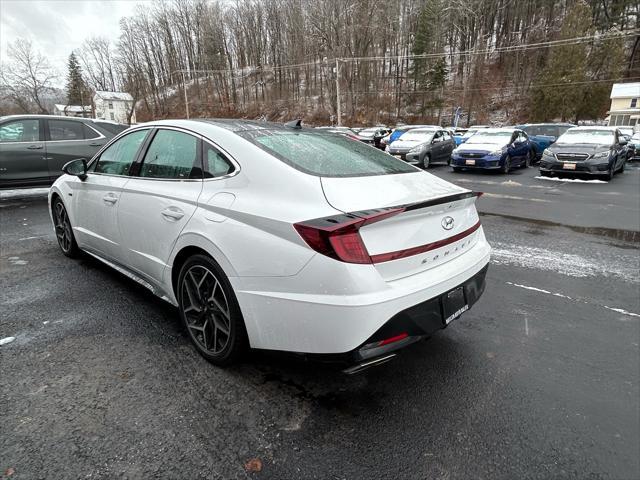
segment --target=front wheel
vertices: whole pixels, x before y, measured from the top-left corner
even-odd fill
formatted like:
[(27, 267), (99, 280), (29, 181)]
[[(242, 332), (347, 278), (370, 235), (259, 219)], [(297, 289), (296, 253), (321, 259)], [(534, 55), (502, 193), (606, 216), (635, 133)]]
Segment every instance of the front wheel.
[(530, 167), (533, 162), (533, 158), (535, 155), (532, 150), (530, 150), (527, 155), (525, 161), (522, 166), (523, 168), (527, 168)]
[(508, 155), (505, 159), (504, 164), (501, 170), (502, 173), (507, 174), (508, 174), (511, 168), (511, 161), (509, 156)]
[(461, 171), (462, 169), (459, 167), (452, 167), (453, 172), (457, 172), (456, 173)]
[(71, 258), (75, 258), (79, 255), (80, 251), (76, 242), (70, 222), (68, 214), (64, 205), (60, 198), (56, 197), (53, 203), (53, 217), (56, 237), (60, 248), (62, 250), (63, 254)]
[(205, 255), (198, 254), (189, 258), (182, 267), (178, 278), (177, 293), (180, 314), (191, 339), (199, 353), (211, 363), (221, 366), (230, 364), (239, 359), (246, 349), (247, 343), (247, 336), (242, 315), (233, 289), (225, 274), (213, 259)]
[(424, 156), (423, 165), (425, 169), (428, 169), (430, 165), (430, 155), (428, 154)]

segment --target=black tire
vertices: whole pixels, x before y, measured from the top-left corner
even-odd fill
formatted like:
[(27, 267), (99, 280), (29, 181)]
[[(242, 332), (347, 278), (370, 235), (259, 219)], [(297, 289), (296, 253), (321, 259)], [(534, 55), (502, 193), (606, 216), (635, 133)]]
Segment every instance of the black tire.
[(190, 257), (181, 267), (176, 290), (180, 315), (187, 331), (195, 347), (204, 358), (215, 365), (224, 366), (237, 361), (246, 351), (248, 344), (247, 335), (241, 311), (231, 284), (219, 265), (211, 257), (201, 254), (197, 254)]
[(507, 174), (510, 172), (511, 168), (511, 160), (509, 156), (508, 156), (505, 158), (504, 165), (501, 169), (501, 171), (503, 174)]
[(462, 169), (459, 167), (452, 167), (453, 172), (456, 172), (457, 173), (461, 171)]
[(534, 154), (533, 150), (530, 150), (526, 157), (525, 162), (520, 166), (523, 168), (527, 168), (531, 166), (534, 162), (535, 156), (535, 152)]
[(60, 198), (56, 196), (53, 202), (52, 210), (55, 232), (59, 247), (64, 255), (71, 258), (77, 258), (80, 254), (80, 250), (75, 239), (66, 208), (64, 204)]
[(539, 172), (540, 176), (545, 177), (551, 177), (551, 173), (547, 171), (541, 171)]
[(423, 165), (424, 169), (428, 169), (430, 165), (431, 160), (429, 154), (426, 154), (423, 160)]
[(619, 172), (622, 173), (626, 170), (625, 169), (627, 159), (625, 159), (622, 163), (619, 169)]

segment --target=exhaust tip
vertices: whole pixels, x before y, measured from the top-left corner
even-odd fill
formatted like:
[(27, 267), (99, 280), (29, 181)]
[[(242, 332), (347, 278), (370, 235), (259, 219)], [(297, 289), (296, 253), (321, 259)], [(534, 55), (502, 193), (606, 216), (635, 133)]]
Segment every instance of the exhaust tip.
[(380, 365), (387, 362), (397, 355), (393, 353), (388, 355), (374, 359), (363, 362), (356, 365), (343, 370), (343, 373), (350, 375), (358, 373), (371, 367)]

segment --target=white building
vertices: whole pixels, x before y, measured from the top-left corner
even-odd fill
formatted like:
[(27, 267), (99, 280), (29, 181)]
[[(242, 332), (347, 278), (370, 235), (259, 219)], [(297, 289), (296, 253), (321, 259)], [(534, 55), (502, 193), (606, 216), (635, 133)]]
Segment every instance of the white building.
[[(128, 114), (132, 107), (133, 99), (129, 93), (121, 92), (96, 91), (93, 100), (95, 108), (95, 119), (109, 120), (124, 124), (129, 123), (128, 118)], [(136, 123), (135, 108), (130, 121), (131, 124)]]
[(53, 114), (58, 116), (77, 117), (83, 117), (91, 118), (92, 114), (92, 108), (90, 105), (86, 106), (76, 105), (71, 105), (55, 104)]
[(611, 105), (609, 113), (609, 126), (635, 126), (640, 123), (640, 82), (633, 83), (619, 83), (613, 84), (611, 94)]

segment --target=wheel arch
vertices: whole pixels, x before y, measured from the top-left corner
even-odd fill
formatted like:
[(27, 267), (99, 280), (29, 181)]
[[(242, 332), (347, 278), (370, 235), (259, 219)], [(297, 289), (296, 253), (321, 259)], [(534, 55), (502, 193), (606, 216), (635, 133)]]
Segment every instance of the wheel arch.
[(176, 290), (177, 282), (180, 270), (187, 259), (196, 254), (202, 254), (210, 257), (218, 264), (228, 279), (237, 275), (234, 269), (229, 261), (222, 251), (210, 240), (201, 235), (190, 233), (180, 238), (174, 248), (170, 264), (170, 271), (167, 280), (169, 281), (172, 293), (176, 294)]

